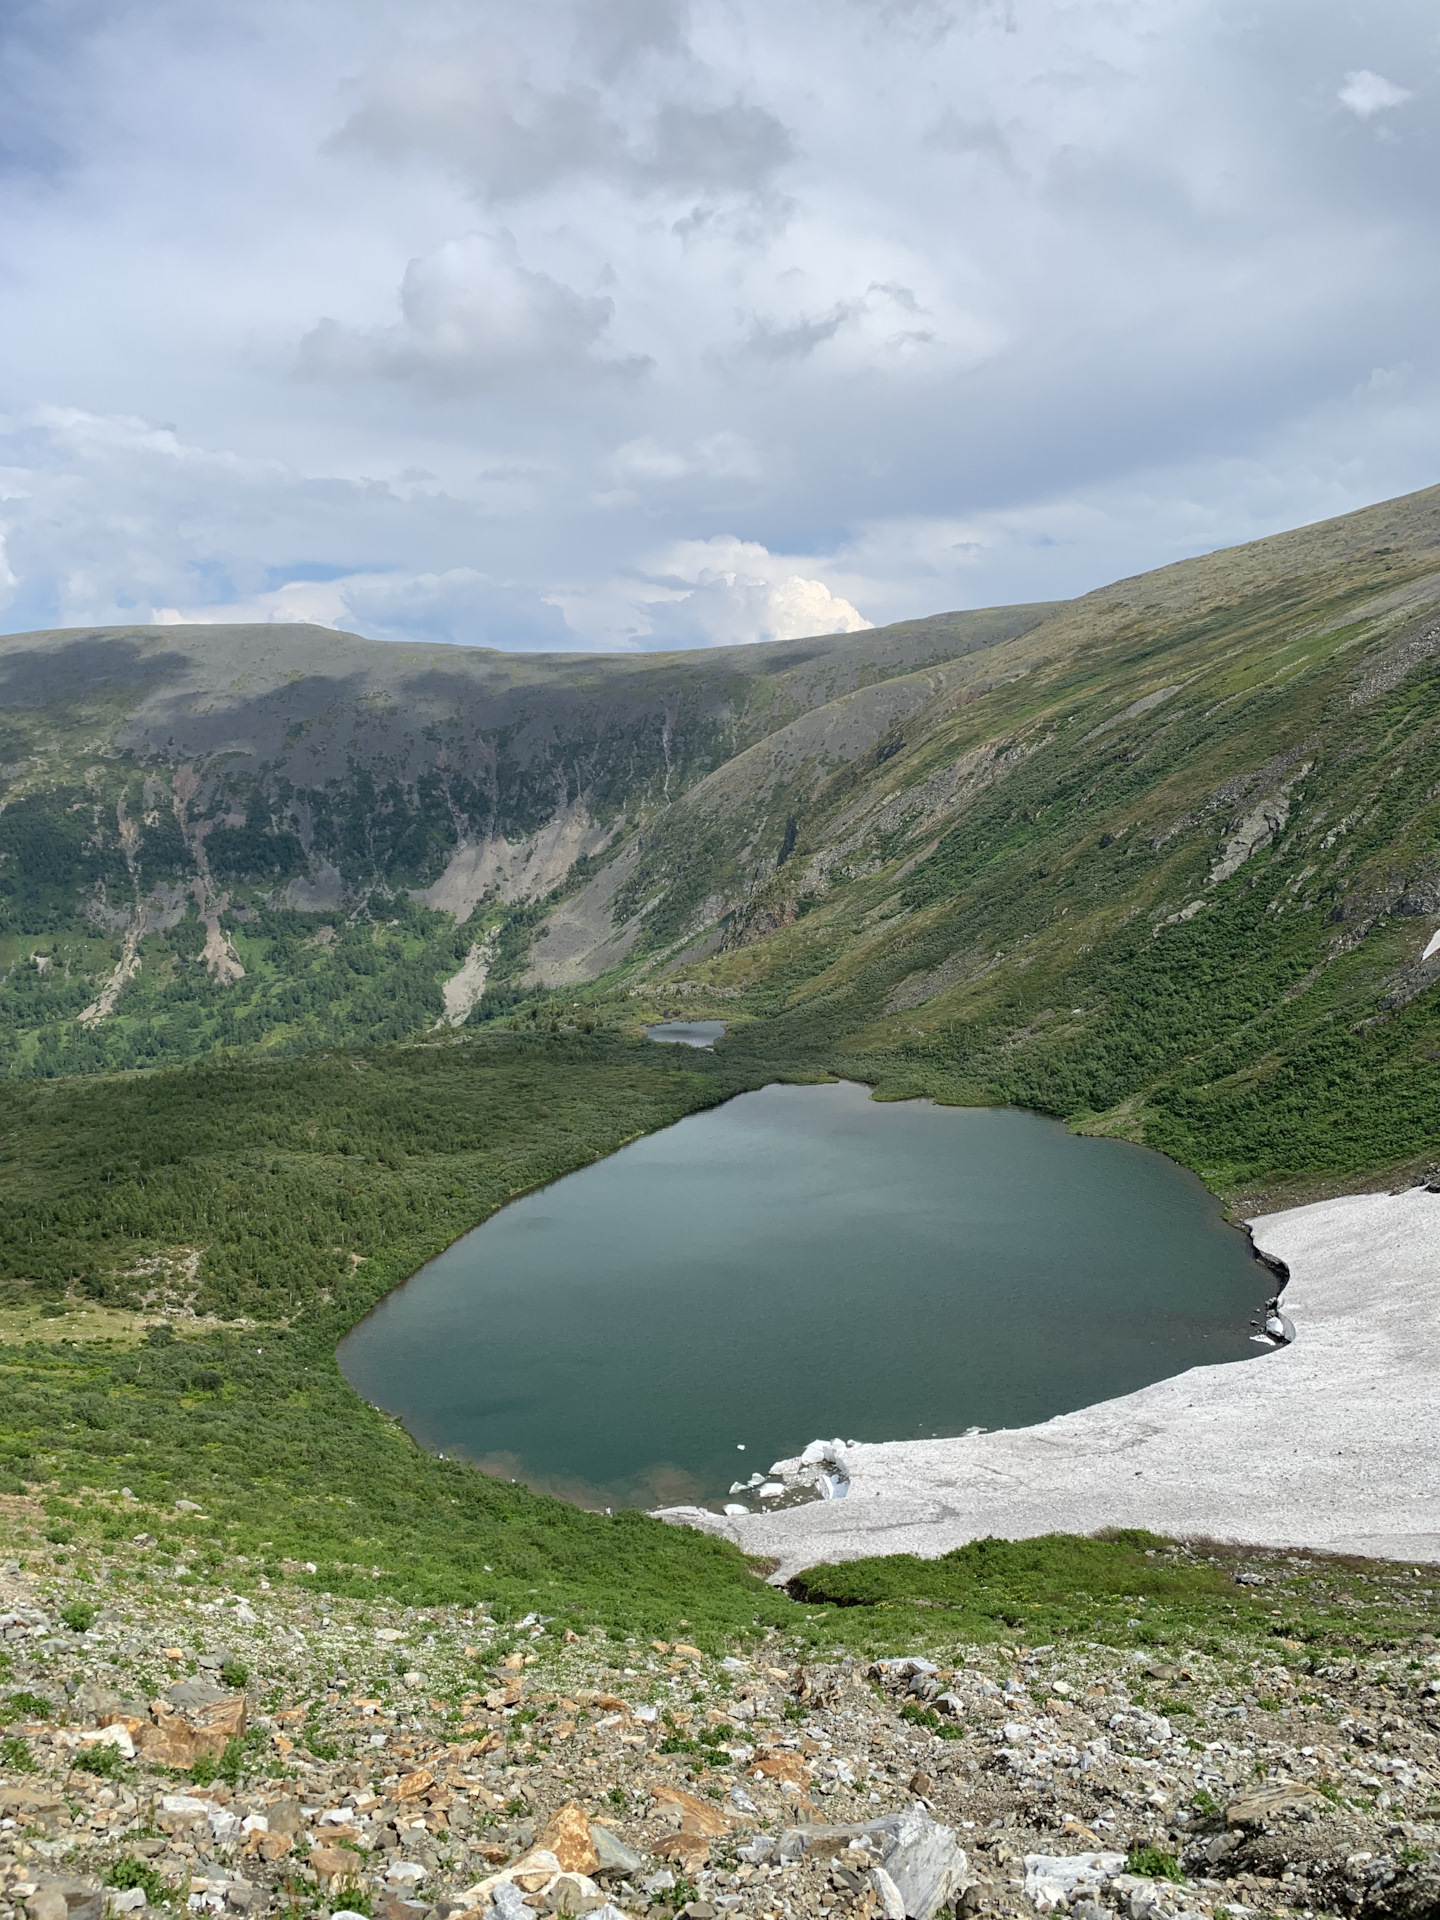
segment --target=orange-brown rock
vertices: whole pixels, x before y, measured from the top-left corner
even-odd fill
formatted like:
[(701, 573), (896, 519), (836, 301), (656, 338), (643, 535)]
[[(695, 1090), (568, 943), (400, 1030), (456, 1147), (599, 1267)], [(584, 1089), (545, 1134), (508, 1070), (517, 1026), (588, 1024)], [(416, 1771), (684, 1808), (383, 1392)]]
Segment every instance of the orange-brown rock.
[(395, 1796), (397, 1800), (414, 1799), (425, 1793), (434, 1783), (434, 1774), (427, 1769), (421, 1768), (408, 1774), (401, 1779), (395, 1790)]
[(728, 1832), (730, 1823), (718, 1807), (681, 1789), (656, 1784), (651, 1790), (658, 1804), (678, 1807), (682, 1815), (681, 1835), (719, 1836)]
[(709, 1863), (709, 1841), (702, 1834), (683, 1831), (670, 1835), (655, 1845), (653, 1851), (657, 1858), (672, 1860), (688, 1875)]
[(217, 1759), (223, 1754), (226, 1741), (190, 1726), (181, 1716), (167, 1716), (164, 1721), (143, 1727), (133, 1736), (137, 1757), (151, 1765), (188, 1770), (203, 1755)]
[(347, 1848), (336, 1846), (323, 1846), (311, 1850), (308, 1863), (322, 1885), (334, 1885), (357, 1879), (364, 1864), (361, 1856)]
[(115, 1707), (99, 1712), (95, 1720), (96, 1727), (101, 1729), (117, 1725), (122, 1727), (134, 1738), (140, 1729), (150, 1724), (148, 1712), (141, 1711), (138, 1707), (132, 1708)]
[(573, 1800), (560, 1807), (537, 1838), (536, 1846), (554, 1854), (562, 1872), (589, 1875), (598, 1867), (598, 1855), (590, 1836), (588, 1818), (580, 1804)]
[(785, 1749), (768, 1749), (757, 1753), (750, 1765), (750, 1771), (765, 1778), (781, 1782), (790, 1781), (804, 1789), (808, 1788), (809, 1778), (799, 1754)]
[(151, 1705), (152, 1722), (138, 1724), (132, 1734), (138, 1757), (153, 1765), (189, 1770), (200, 1757), (221, 1758), (230, 1739), (244, 1734), (246, 1727), (246, 1696), (241, 1692), (181, 1708), (162, 1698)]

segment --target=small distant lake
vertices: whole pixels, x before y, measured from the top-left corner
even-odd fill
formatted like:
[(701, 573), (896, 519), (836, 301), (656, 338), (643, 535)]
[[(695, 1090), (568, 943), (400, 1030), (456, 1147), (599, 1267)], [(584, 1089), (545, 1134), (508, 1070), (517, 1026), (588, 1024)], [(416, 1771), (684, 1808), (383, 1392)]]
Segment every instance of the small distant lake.
[(501, 1210), (387, 1297), (340, 1345), (340, 1366), (362, 1396), (399, 1415), (422, 1443), (592, 1506), (711, 1500), (817, 1437), (892, 1441), (1032, 1423), (1133, 1390), (1198, 1364), (1264, 1357), (1248, 1337), (1250, 1315), (1275, 1284), (1198, 1179), (1160, 1156), (1122, 1142), (1071, 1137), (1060, 1124), (1022, 1111), (873, 1102), (863, 1086), (771, 1087), (688, 1118)]
[(718, 1021), (672, 1021), (646, 1027), (647, 1038), (662, 1043), (681, 1044), (699, 1048), (710, 1048), (726, 1032), (726, 1023)]

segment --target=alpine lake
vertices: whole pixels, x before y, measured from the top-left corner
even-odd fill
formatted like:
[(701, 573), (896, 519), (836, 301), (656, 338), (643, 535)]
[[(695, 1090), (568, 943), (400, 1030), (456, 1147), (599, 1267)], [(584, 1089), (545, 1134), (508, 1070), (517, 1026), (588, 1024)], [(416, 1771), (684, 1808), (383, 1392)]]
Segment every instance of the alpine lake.
[[(874, 1102), (862, 1085), (773, 1086), (685, 1119), (502, 1209), (389, 1294), (340, 1344), (342, 1371), (363, 1397), (397, 1415), (422, 1444), (591, 1507), (724, 1502), (731, 1487), (818, 1438), (912, 1440), (1038, 1422), (1201, 1365), (1260, 1358), (1249, 1323), (1277, 1282), (1196, 1177), (1157, 1154), (1123, 1142), (1072, 1136), (1060, 1123), (1020, 1110)], [(706, 1046), (723, 1030), (714, 1023), (656, 1029), (653, 1038)]]

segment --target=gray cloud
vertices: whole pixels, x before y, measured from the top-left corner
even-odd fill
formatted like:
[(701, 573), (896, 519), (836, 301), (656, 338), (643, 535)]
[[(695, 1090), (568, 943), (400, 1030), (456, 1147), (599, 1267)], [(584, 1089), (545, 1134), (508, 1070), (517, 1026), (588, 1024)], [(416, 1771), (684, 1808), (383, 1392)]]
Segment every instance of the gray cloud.
[[(552, 88), (534, 85), (514, 50), (499, 42), (411, 51), (387, 64), (367, 84), (367, 99), (328, 143), (334, 154), (361, 153), (385, 162), (429, 161), (447, 167), (475, 196), (492, 203), (519, 200), (579, 179), (602, 180), (631, 193), (764, 193), (794, 153), (793, 137), (774, 112), (738, 97), (716, 104), (667, 97), (624, 119), (595, 86), (574, 83)], [(611, 77), (643, 47), (666, 51), (679, 34), (661, 38), (649, 10), (631, 7), (609, 24), (622, 31), (601, 37), (595, 52), (597, 70)]]
[(509, 242), (471, 234), (407, 265), (400, 291), (401, 320), (394, 325), (364, 328), (325, 318), (300, 341), (298, 371), (303, 379), (338, 382), (378, 378), (413, 382), (442, 395), (543, 381), (571, 383), (577, 378), (635, 377), (649, 366), (644, 357), (604, 358), (594, 351), (611, 320), (615, 303), (607, 296), (584, 297), (545, 274), (520, 267)]
[(646, 56), (683, 55), (687, 49), (691, 8), (682, 0), (587, 0), (577, 9), (576, 42), (578, 56), (607, 81), (613, 80)]
[(223, 0), (197, 11), (171, 0), (12, 6), (0, 20), (0, 123), (16, 147), (3, 192), (7, 336), (0, 382), (0, 592), (9, 625), (235, 610), (517, 645), (703, 643), (840, 617), (877, 619), (1066, 591), (1433, 481), (1440, 433), (1440, 217), (1433, 29), (1411, 0), (1373, 0), (1360, 17), (1338, 0), (1031, 0), (1024, 10), (982, 0), (536, 0), (524, 9), (498, 0)]
[(758, 318), (752, 325), (741, 349), (742, 357), (763, 363), (793, 362), (807, 358), (820, 346), (833, 339), (844, 325), (862, 311), (862, 302), (850, 301), (837, 304), (827, 315), (784, 323)]

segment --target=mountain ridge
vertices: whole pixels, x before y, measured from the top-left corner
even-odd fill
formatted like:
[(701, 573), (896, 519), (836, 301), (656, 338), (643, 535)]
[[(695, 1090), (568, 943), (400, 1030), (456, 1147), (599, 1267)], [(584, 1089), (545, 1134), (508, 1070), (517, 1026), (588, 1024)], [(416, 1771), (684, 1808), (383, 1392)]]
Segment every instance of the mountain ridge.
[[(692, 1008), (730, 1021), (727, 1051), (842, 1069), (893, 1091), (1014, 1100), (1172, 1150), (1224, 1190), (1410, 1163), (1433, 1120), (1426, 1079), (1437, 964), (1422, 954), (1440, 908), (1439, 487), (1338, 519), (1172, 564), (1069, 601), (937, 616), (864, 633), (670, 655), (542, 656), (376, 643), (322, 629), (149, 628), (10, 636), (0, 642), (4, 778), (0, 807), (0, 1065), (25, 1075), (161, 1064), (236, 1046), (285, 1052), (404, 1038), (439, 1026), (597, 1024), (635, 1033), (645, 1017)], [(1403, 1031), (1405, 1064), (1342, 1148), (1291, 1111), (1289, 1144), (1262, 1153), (1259, 1097), (1242, 1123), (1243, 1088), (1332, 1072), (1341, 1052), (1355, 1088)]]

